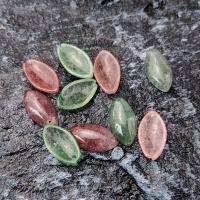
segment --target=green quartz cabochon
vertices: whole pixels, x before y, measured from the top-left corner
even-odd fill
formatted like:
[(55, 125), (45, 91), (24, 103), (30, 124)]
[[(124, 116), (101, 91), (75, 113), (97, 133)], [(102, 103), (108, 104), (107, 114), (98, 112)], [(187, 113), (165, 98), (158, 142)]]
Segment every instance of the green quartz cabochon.
[(59, 108), (67, 110), (71, 110), (80, 108), (86, 105), (92, 98), (96, 92), (97, 88), (97, 85), (95, 80), (93, 79), (80, 79), (82, 80), (77, 80), (68, 84), (68, 85), (64, 87), (59, 96), (57, 100), (57, 104)]
[(61, 162), (66, 165), (69, 165), (76, 166), (81, 159), (82, 156), (81, 155), (79, 147), (75, 139), (71, 133), (64, 129), (58, 126), (52, 125), (46, 125), (44, 128), (43, 132), (43, 136), (44, 142), (46, 146), (49, 151), (55, 158)]
[(137, 129), (137, 118), (134, 113), (132, 109), (128, 103), (127, 102), (127, 101), (122, 98), (117, 98), (112, 104), (110, 109), (109, 118), (109, 126), (111, 130), (111, 131), (116, 137), (119, 141), (121, 143), (124, 145), (129, 146), (132, 144), (136, 135)]
[(146, 73), (149, 80), (155, 87), (164, 92), (170, 91), (169, 90), (172, 84), (172, 72), (171, 68), (168, 63), (165, 57), (156, 49), (150, 49), (147, 53), (145, 60), (145, 63)]
[(63, 43), (57, 49), (58, 58), (65, 69), (71, 74), (77, 77), (82, 78), (92, 78), (93, 76), (93, 65), (88, 55), (82, 50), (75, 46)]

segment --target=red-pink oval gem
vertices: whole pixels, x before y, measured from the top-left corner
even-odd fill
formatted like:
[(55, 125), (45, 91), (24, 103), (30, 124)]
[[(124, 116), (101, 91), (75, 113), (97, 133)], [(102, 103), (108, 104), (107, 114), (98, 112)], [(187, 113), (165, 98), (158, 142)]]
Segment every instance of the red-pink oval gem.
[(150, 111), (142, 119), (138, 129), (138, 135), (139, 143), (145, 156), (150, 159), (155, 160), (160, 156), (163, 150), (166, 143), (167, 137), (167, 130), (164, 122), (160, 115), (156, 112), (154, 111)]
[(24, 63), (23, 64), (23, 70), (27, 78), (32, 85), (39, 90), (48, 93), (57, 93), (59, 90), (59, 80), (57, 75), (55, 71), (48, 65), (44, 63), (37, 60), (31, 59), (29, 60), (28, 60)]
[(37, 91), (31, 90), (26, 90), (24, 94), (24, 103), (26, 111), (30, 118), (34, 121), (41, 126), (47, 125), (48, 124), (52, 124), (57, 125), (58, 123), (58, 116), (54, 106), (50, 100), (43, 94)]
[(82, 124), (72, 127), (71, 130), (72, 134), (74, 135), (77, 141), (81, 148), (87, 151), (94, 152), (104, 152), (112, 149), (117, 146), (118, 142), (117, 141), (113, 135), (109, 130), (102, 126), (94, 124)]
[(99, 85), (105, 93), (110, 94), (115, 94), (119, 86), (121, 73), (120, 70), (120, 66), (116, 58), (109, 52), (105, 50), (102, 50), (97, 56), (95, 60), (94, 67), (94, 75)]

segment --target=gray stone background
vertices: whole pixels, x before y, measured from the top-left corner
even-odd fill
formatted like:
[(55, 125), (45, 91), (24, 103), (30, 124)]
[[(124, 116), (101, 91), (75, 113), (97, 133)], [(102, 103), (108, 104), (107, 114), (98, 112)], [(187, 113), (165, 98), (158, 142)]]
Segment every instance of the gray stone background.
[[(200, 1), (196, 0), (147, 1), (142, 0), (24, 0), (0, 0), (0, 200), (93, 200), (132, 199), (185, 200), (200, 199), (200, 119), (199, 114), (200, 90)], [(94, 154), (84, 153), (85, 157), (78, 167), (65, 167), (52, 158), (45, 148), (42, 138), (42, 129), (30, 120), (26, 114), (23, 103), (23, 96), (24, 90), (31, 87), (24, 76), (22, 69), (22, 62), (29, 58), (39, 58), (54, 67), (58, 72), (63, 86), (76, 78), (68, 74), (59, 63), (54, 50), (61, 42), (67, 42), (78, 46), (86, 51), (93, 61), (98, 52), (102, 49), (108, 49), (118, 58), (122, 69), (120, 88), (117, 94), (113, 96), (108, 96), (99, 89), (93, 101), (83, 109), (75, 112), (69, 112), (59, 111), (60, 126), (68, 128), (77, 123), (98, 123), (106, 126), (106, 121), (108, 110), (112, 100), (117, 97), (123, 97), (129, 102), (140, 121), (145, 112), (151, 109), (158, 111), (165, 120), (168, 128), (168, 140), (162, 155), (157, 161), (152, 161), (145, 158), (139, 146), (137, 138), (131, 147), (119, 146), (112, 151), (102, 154)], [(144, 73), (144, 60), (146, 51), (153, 46), (160, 50), (167, 58), (174, 72), (173, 86), (167, 94), (159, 91), (149, 83)], [(55, 104), (56, 96), (49, 96)]]

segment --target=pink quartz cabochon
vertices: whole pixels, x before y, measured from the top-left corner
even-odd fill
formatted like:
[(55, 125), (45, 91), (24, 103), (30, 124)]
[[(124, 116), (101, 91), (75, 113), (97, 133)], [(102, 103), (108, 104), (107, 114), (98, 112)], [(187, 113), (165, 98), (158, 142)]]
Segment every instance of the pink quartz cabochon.
[(166, 126), (163, 120), (159, 114), (157, 112), (153, 111), (149, 111), (143, 118), (140, 123), (138, 130), (138, 137), (139, 143), (145, 156), (150, 159), (155, 160), (160, 156), (163, 150), (166, 143), (167, 137), (167, 131)]
[(83, 124), (72, 127), (71, 130), (72, 134), (74, 135), (77, 141), (81, 148), (87, 151), (94, 152), (104, 152), (112, 149), (118, 145), (118, 142), (110, 131), (104, 127), (100, 125), (92, 124)]
[(99, 85), (105, 93), (110, 94), (115, 94), (118, 89), (120, 81), (121, 72), (120, 71), (120, 66), (117, 60), (110, 52), (106, 50), (101, 50), (103, 51), (100, 51), (95, 60), (94, 65), (94, 74), (95, 78)]
[(43, 94), (37, 91), (33, 90), (26, 90), (24, 94), (24, 103), (26, 111), (29, 117), (35, 122), (41, 126), (47, 125), (48, 124), (52, 124), (57, 125), (58, 123), (58, 116), (54, 106), (50, 100)]
[(23, 70), (27, 78), (32, 85), (37, 89), (44, 92), (49, 93), (58, 93), (59, 89), (59, 80), (57, 75), (55, 71), (48, 65), (40, 61), (34, 59), (30, 59), (23, 63)]

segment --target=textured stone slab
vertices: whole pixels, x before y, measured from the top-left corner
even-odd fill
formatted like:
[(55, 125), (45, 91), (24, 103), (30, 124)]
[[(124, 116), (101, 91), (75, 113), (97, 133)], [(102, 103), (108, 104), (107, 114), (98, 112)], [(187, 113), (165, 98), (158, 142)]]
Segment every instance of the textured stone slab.
[[(151, 200), (190, 199), (199, 199), (200, 193), (199, 183), (200, 171), (200, 128), (199, 107), (200, 97), (199, 92), (200, 74), (199, 48), (200, 44), (199, 33), (200, 6), (198, 0), (190, 1), (159, 1), (130, 0), (66, 1), (62, 0), (50, 1), (33, 0), (29, 1), (1, 0), (0, 5), (0, 142), (0, 199), (26, 199), (30, 200), (41, 199), (49, 200), (56, 199), (110, 199), (146, 199)], [(45, 149), (41, 136), (42, 130), (27, 117), (23, 104), (23, 94), (30, 86), (25, 78), (21, 67), (22, 61), (32, 58), (41, 58), (57, 70), (61, 81), (61, 87), (74, 80), (59, 63), (54, 50), (63, 42), (69, 42), (85, 50), (93, 61), (100, 50), (104, 48), (117, 55), (121, 68), (121, 79), (120, 86), (116, 95), (111, 97), (98, 90), (95, 97), (89, 106), (78, 112), (59, 112), (60, 123), (65, 127), (71, 127), (78, 123), (96, 123), (106, 126), (106, 121), (110, 104), (115, 97), (122, 97), (128, 101), (140, 121), (144, 113), (151, 109), (156, 109), (165, 120), (168, 130), (168, 140), (162, 155), (158, 161), (151, 161), (143, 157), (137, 139), (131, 147), (120, 146), (125, 154), (120, 156), (120, 160), (110, 159), (110, 154), (105, 153), (106, 161), (94, 156), (86, 155), (78, 168), (69, 168), (56, 163)], [(163, 93), (150, 84), (145, 75), (144, 61), (146, 53), (153, 46), (162, 52), (171, 65), (174, 77), (172, 87), (168, 93)], [(51, 100), (55, 102), (55, 98), (51, 95)]]

